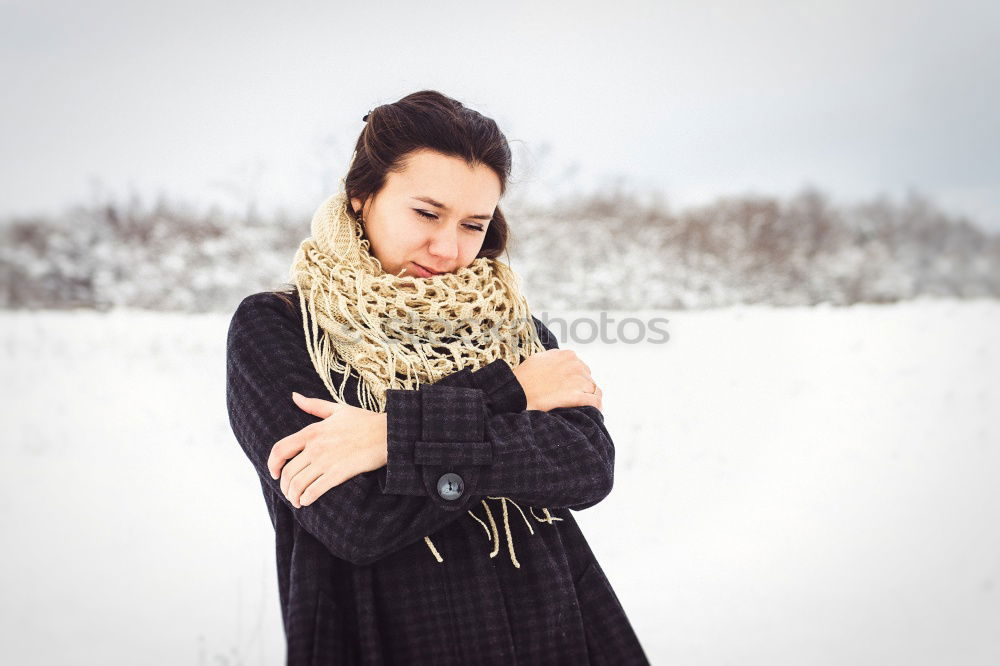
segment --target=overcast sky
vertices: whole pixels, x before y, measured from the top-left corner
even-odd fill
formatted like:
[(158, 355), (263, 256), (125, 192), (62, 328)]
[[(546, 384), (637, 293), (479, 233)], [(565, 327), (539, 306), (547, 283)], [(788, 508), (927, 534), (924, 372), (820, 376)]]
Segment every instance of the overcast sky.
[(3, 81), (0, 215), (55, 211), (69, 204), (136, 192), (149, 201), (158, 191), (194, 204), (242, 207), (253, 199), (263, 211), (279, 206), (310, 213), (337, 184), (368, 109), (425, 87), (439, 90), (494, 118), (513, 144), (523, 188), (538, 197), (624, 178), (635, 190), (659, 190), (675, 207), (744, 192), (787, 195), (810, 183), (846, 203), (884, 192), (897, 199), (914, 187), (949, 211), (968, 215), (989, 229), (1000, 230), (1000, 2), (842, 1), (556, 2), (189, 2), (0, 0), (0, 71)]

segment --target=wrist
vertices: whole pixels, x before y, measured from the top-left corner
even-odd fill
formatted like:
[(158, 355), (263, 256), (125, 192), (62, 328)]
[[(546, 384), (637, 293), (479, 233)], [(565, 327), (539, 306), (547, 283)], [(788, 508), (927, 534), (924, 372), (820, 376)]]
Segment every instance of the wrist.
[(379, 413), (376, 420), (375, 435), (375, 444), (377, 459), (379, 466), (387, 465), (388, 459), (388, 436), (387, 413)]

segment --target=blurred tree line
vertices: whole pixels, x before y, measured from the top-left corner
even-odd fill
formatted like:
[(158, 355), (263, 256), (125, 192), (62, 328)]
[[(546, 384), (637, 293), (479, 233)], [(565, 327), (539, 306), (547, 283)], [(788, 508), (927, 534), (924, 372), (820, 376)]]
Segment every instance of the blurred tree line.
[[(969, 298), (1000, 297), (1000, 234), (989, 234), (965, 219), (947, 215), (926, 198), (912, 192), (899, 204), (883, 196), (855, 205), (838, 205), (813, 187), (786, 199), (747, 195), (720, 198), (710, 204), (672, 213), (667, 205), (618, 190), (588, 194), (541, 207), (516, 199), (502, 204), (513, 229), (507, 260), (519, 275), (532, 309), (608, 309), (705, 308), (740, 303), (764, 303), (776, 305), (882, 303), (923, 296)], [(98, 308), (125, 307), (198, 312), (231, 311), (245, 295), (283, 285), (296, 247), (309, 233), (310, 215), (275, 214), (267, 219), (250, 210), (240, 217), (213, 211), (199, 215), (184, 205), (161, 200), (146, 207), (134, 197), (129, 201), (77, 206), (54, 218), (20, 217), (0, 221), (0, 308)]]

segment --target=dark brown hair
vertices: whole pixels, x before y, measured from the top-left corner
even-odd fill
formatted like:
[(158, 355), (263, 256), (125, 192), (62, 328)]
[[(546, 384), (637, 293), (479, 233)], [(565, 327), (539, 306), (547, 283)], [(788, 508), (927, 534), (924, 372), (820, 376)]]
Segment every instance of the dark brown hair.
[[(420, 149), (429, 149), (464, 160), (471, 167), (483, 165), (493, 170), (500, 182), (502, 196), (507, 188), (512, 166), (511, 151), (507, 140), (494, 120), (466, 107), (459, 101), (433, 90), (424, 90), (407, 95), (396, 102), (375, 107), (364, 117), (366, 124), (356, 142), (354, 159), (345, 178), (345, 188), (348, 200), (356, 198), (366, 201), (384, 188), (388, 173), (402, 171), (410, 153)], [(506, 250), (509, 233), (508, 223), (498, 204), (488, 226), (482, 248), (477, 257), (497, 258)], [(293, 293), (292, 286), (275, 293)]]

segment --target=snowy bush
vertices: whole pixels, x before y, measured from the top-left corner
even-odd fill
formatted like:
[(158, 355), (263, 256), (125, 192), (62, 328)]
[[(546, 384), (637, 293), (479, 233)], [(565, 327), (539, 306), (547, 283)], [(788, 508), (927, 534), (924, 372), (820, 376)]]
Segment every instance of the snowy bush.
[[(642, 203), (637, 196), (619, 191), (589, 194), (541, 208), (519, 199), (503, 206), (513, 229), (508, 256), (534, 309), (603, 309), (702, 308), (741, 303), (794, 304), (888, 302), (924, 296), (1000, 297), (1000, 236), (985, 233), (966, 220), (949, 217), (916, 193), (897, 204), (884, 197), (855, 205), (839, 206), (811, 187), (787, 200), (757, 196), (722, 197), (710, 204), (671, 213), (663, 202)], [(309, 233), (310, 214), (279, 214), (267, 220), (251, 212), (242, 217), (193, 213), (187, 206), (162, 200), (147, 208), (135, 201), (73, 208), (54, 219), (35, 217), (7, 219), (0, 227), (0, 308), (99, 308), (126, 307), (184, 311), (229, 311), (247, 294), (284, 285), (295, 248)]]

